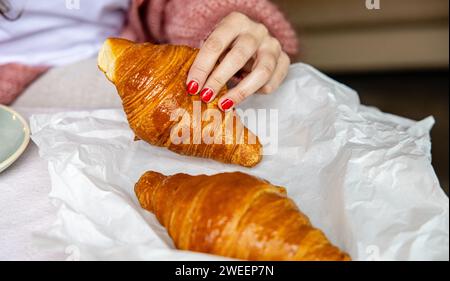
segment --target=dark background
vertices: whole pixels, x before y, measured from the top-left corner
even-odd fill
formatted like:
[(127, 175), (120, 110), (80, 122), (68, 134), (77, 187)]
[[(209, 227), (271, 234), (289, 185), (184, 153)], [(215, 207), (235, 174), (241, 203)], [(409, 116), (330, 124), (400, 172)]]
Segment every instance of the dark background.
[(449, 190), (449, 110), (448, 87), (449, 33), (448, 16), (449, 0), (380, 0), (380, 9), (370, 10), (366, 8), (366, 0), (273, 0), (293, 24), (299, 36), (301, 53), (297, 60), (311, 64), (335, 79), (357, 90), (363, 104), (375, 106), (384, 111), (417, 120), (433, 115), (436, 121), (431, 133), (433, 166), (447, 195)]

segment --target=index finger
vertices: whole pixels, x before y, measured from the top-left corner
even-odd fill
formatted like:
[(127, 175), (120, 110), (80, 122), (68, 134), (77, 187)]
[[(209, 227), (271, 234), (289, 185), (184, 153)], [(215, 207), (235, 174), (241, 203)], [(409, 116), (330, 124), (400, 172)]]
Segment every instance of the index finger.
[[(207, 78), (214, 68), (221, 55), (239, 34), (239, 29), (227, 23), (223, 23), (218, 26), (210, 35), (200, 49), (190, 69), (186, 83), (188, 84), (188, 90), (189, 94), (194, 95), (198, 93), (198, 90), (202, 88)], [(192, 91), (189, 91), (190, 84), (194, 83), (198, 83), (192, 87)]]

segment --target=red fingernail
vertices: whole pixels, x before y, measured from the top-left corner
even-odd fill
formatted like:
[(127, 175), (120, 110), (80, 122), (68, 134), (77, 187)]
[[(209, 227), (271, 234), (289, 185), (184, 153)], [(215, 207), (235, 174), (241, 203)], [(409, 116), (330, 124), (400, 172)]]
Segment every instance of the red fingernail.
[(214, 91), (213, 90), (209, 88), (206, 88), (201, 91), (200, 96), (203, 102), (208, 103), (211, 99), (214, 93)]
[(229, 99), (226, 99), (222, 101), (221, 104), (221, 108), (225, 111), (231, 108), (234, 104), (234, 102), (233, 101)]
[(187, 93), (191, 95), (195, 95), (197, 93), (199, 86), (198, 82), (197, 82), (193, 80), (191, 80), (187, 85)]

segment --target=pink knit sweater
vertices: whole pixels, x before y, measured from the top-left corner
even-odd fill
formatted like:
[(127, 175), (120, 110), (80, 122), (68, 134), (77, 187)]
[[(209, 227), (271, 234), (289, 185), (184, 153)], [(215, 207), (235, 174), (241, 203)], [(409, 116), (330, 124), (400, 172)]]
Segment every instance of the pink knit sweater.
[[(185, 44), (198, 48), (202, 40), (204, 40), (222, 18), (234, 10), (245, 14), (254, 20), (265, 24), (273, 36), (277, 37), (286, 52), (291, 55), (295, 55), (297, 51), (297, 42), (296, 35), (291, 26), (280, 11), (271, 3), (267, 0), (136, 0), (132, 0), (128, 15), (128, 19), (121, 36), (138, 42), (151, 41), (159, 43)], [(9, 104), (33, 81), (41, 74), (47, 70), (46, 66), (33, 67), (12, 63), (0, 65), (0, 104)]]

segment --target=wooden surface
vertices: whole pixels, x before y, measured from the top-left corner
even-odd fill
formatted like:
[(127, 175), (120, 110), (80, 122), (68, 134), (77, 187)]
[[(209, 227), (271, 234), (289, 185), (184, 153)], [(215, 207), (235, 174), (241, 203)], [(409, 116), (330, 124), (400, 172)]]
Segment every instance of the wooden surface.
[(325, 71), (339, 72), (381, 70), (430, 69), (441, 69), (448, 68), (449, 51), (448, 20), (449, 0), (380, 0), (381, 10), (368, 10), (365, 6), (365, 0), (341, 0), (337, 1), (321, 0), (273, 0), (292, 22), (300, 37), (301, 53), (300, 59)]

